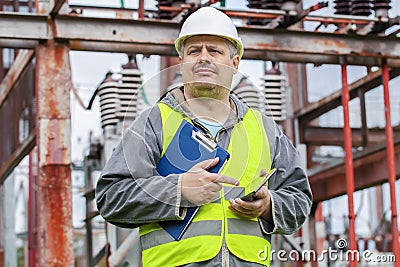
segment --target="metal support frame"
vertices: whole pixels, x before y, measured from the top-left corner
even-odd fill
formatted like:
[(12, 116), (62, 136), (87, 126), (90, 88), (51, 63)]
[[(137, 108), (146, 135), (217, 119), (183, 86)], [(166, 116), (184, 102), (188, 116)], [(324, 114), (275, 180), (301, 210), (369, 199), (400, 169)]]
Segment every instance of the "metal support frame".
[[(28, 50), (23, 50), (16, 56), (14, 64), (10, 68), (0, 85), (0, 102), (1, 118), (9, 121), (14, 127), (4, 127), (0, 130), (3, 140), (0, 157), (0, 183), (11, 173), (13, 169), (20, 161), (33, 147), (35, 143), (35, 122), (33, 98), (34, 98), (34, 67), (32, 63), (33, 52)], [(19, 124), (23, 121), (23, 127)]]
[[(4, 243), (4, 222), (5, 218), (4, 213), (5, 213), (3, 205), (3, 204), (0, 205), (0, 247), (0, 266), (4, 266), (4, 252), (5, 248)], [(4, 195), (4, 183), (0, 183), (0, 198), (1, 202), (2, 204), (3, 203)]]
[[(354, 172), (353, 165), (352, 142), (352, 135), (350, 126), (349, 111), (349, 98), (350, 100), (349, 91), (347, 73), (347, 67), (345, 64), (341, 64), (342, 80), (342, 101), (344, 120), (344, 127), (343, 131), (344, 137), (345, 159), (346, 165), (346, 188), (348, 200), (348, 207), (349, 229), (348, 235), (349, 243), (349, 250), (357, 250), (355, 227), (355, 219), (353, 193), (354, 195)], [(355, 259), (351, 258), (349, 263), (351, 267), (357, 266), (357, 262)]]
[(36, 143), (36, 133), (32, 132), (27, 138), (19, 147), (19, 148), (14, 151), (7, 162), (6, 163), (1, 169), (0, 167), (0, 184), (3, 182), (12, 171), (19, 163), (24, 157), (26, 155), (32, 150)]
[[(377, 144), (366, 147), (363, 151), (355, 152), (353, 156), (353, 161), (355, 177), (355, 191), (382, 184), (388, 181), (388, 177), (386, 147), (385, 141)], [(327, 200), (347, 193), (343, 186), (343, 182), (346, 172), (345, 163), (345, 159), (341, 158), (339, 159), (332, 159), (324, 165), (313, 167), (308, 169), (308, 173), (311, 186), (313, 193), (313, 200), (317, 202)], [(396, 166), (400, 166), (400, 136), (394, 137), (395, 153), (394, 162)], [(400, 177), (400, 170), (396, 169), (396, 176)]]
[(109, 261), (110, 267), (116, 267), (120, 266), (123, 260), (132, 249), (137, 242), (138, 244), (139, 238), (139, 234), (138, 229), (133, 229), (130, 233), (120, 245), (117, 250), (113, 253), (111, 255), (109, 259)]
[(145, 0), (139, 0), (138, 11), (138, 18), (140, 19), (144, 19), (145, 17), (144, 1)]
[[(312, 205), (310, 213), (308, 217), (309, 225), (309, 226), (310, 248), (314, 251), (317, 251), (318, 253), (318, 249), (317, 238), (316, 222), (317, 224), (316, 216), (317, 210), (320, 203), (316, 202), (313, 202)], [(318, 267), (318, 262), (316, 261), (311, 261), (311, 266), (314, 267)]]
[(36, 50), (36, 85), (37, 107), (37, 140), (39, 156), (38, 192), (39, 216), (39, 259), (42, 266), (74, 266), (72, 211), (72, 192), (70, 146), (70, 93), (71, 83), (69, 59), (69, 47), (64, 44), (57, 44), (50, 41), (45, 44), (39, 45)]
[[(8, 177), (1, 186), (3, 190), (3, 194), (0, 194), (4, 197), (0, 201), (1, 209), (2, 211), (1, 215), (3, 218), (3, 231), (4, 235), (2, 237), (4, 244), (4, 260), (0, 264), (4, 264), (4, 266), (17, 266), (16, 262), (17, 256), (16, 252), (17, 248), (16, 239), (17, 239), (15, 231), (15, 218), (14, 214), (16, 205), (15, 202), (15, 195), (14, 191), (15, 185), (15, 177)], [(11, 176), (15, 176), (12, 173)]]
[[(71, 188), (70, 179), (71, 171), (69, 135), (70, 123), (69, 100), (70, 78), (68, 49), (113, 52), (123, 52), (175, 56), (174, 40), (178, 34), (180, 24), (175, 22), (144, 19), (144, 9), (140, 7), (140, 20), (116, 18), (91, 18), (78, 15), (60, 15), (59, 12), (66, 0), (56, 0), (52, 6), (35, 3), (35, 8), (43, 15), (23, 14), (0, 12), (0, 47), (37, 49), (37, 83), (38, 115), (37, 134), (32, 133), (27, 144), (14, 153), (10, 160), (16, 162), (27, 153), (37, 140), (39, 151), (39, 203), (40, 207), (39, 242), (40, 261), (43, 266), (73, 266), (71, 206)], [(375, 72), (364, 78), (370, 81), (366, 87), (361, 88), (360, 82), (346, 92), (347, 98), (343, 104), (344, 108), (350, 99), (357, 96), (361, 98), (365, 92), (377, 86), (381, 74), (385, 75), (383, 81), (387, 91), (388, 78), (400, 75), (400, 69), (393, 69), (389, 72), (388, 67), (400, 67), (400, 41), (396, 36), (385, 37), (373, 35), (366, 36), (281, 29), (275, 30), (258, 27), (238, 27), (239, 32), (246, 46), (245, 59), (269, 60), (283, 62), (296, 62), (322, 64), (339, 64), (343, 62), (353, 65), (363, 65), (370, 66), (383, 65), (383, 72)], [(353, 172), (358, 173), (363, 172), (365, 180), (348, 181), (347, 192), (352, 195), (354, 188), (358, 189), (380, 183), (388, 176), (390, 183), (394, 183), (396, 172), (394, 165), (400, 163), (400, 138), (395, 138), (394, 143), (387, 143), (387, 158), (383, 151), (386, 147), (379, 144), (368, 148), (360, 154), (355, 155), (353, 166), (348, 166), (349, 157), (322, 170), (314, 169), (310, 170), (310, 177), (316, 201), (343, 194), (343, 173)], [(341, 91), (331, 96), (301, 109), (297, 114), (300, 126), (305, 128), (309, 122), (340, 104)], [(16, 70), (8, 71), (17, 75), (7, 75), (0, 86), (0, 106), (3, 103), (13, 85), (18, 78), (18, 69), (23, 67), (26, 56), (32, 58), (33, 54), (27, 55), (25, 51), (25, 59), (15, 65)], [(345, 128), (344, 138), (347, 156), (351, 151), (351, 130), (348, 124)], [(0, 170), (0, 184), (4, 180), (3, 176), (13, 168), (13, 163)], [(375, 173), (378, 167), (383, 169), (385, 164), (389, 167), (388, 172)], [(338, 19), (350, 22), (356, 18), (341, 18), (335, 17), (328, 20), (332, 21)], [(392, 224), (397, 227), (397, 213), (393, 212)], [(354, 213), (349, 210), (350, 220), (354, 222)], [(391, 198), (395, 199), (393, 186), (391, 184)], [(363, 132), (363, 143), (369, 137)], [(390, 122), (390, 112), (385, 118)], [(367, 166), (369, 162), (374, 162), (374, 166)], [(304, 20), (319, 20), (311, 17)], [(385, 108), (388, 95), (385, 94)], [(356, 242), (350, 239), (350, 246)], [(149, 37), (148, 31), (155, 33)], [(375, 171), (368, 172), (372, 167)], [(354, 178), (354, 173), (348, 175)], [(399, 249), (397, 242), (397, 256)]]
[(85, 210), (86, 215), (85, 218), (86, 240), (87, 266), (91, 267), (94, 266), (93, 261), (93, 247), (92, 220), (95, 216), (92, 215), (97, 215), (100, 213), (93, 214), (92, 208), (93, 204), (92, 202), (95, 198), (95, 192), (92, 186), (93, 181), (92, 180), (92, 167), (90, 164), (90, 160), (87, 155), (84, 159), (85, 186), (85, 192), (84, 196), (85, 198), (86, 212)]
[[(309, 145), (316, 146), (321, 146), (325, 145), (330, 146), (343, 146), (344, 143), (343, 128), (327, 127), (308, 126), (304, 128), (302, 134), (302, 143)], [(379, 143), (385, 141), (386, 137), (385, 130), (376, 128), (364, 129), (367, 127), (365, 126), (359, 128), (352, 128), (352, 147), (364, 147), (367, 145), (365, 132), (368, 131), (368, 144), (371, 145)], [(395, 129), (396, 134), (400, 135), (400, 129)]]
[[(108, 250), (108, 244), (105, 245), (102, 250), (98, 254), (93, 257), (93, 234), (92, 219), (99, 215), (99, 212), (94, 208), (95, 206), (94, 202), (95, 198), (95, 190), (92, 177), (94, 171), (101, 170), (101, 153), (102, 147), (97, 143), (90, 143), (90, 151), (88, 155), (84, 157), (84, 164), (83, 168), (85, 176), (85, 194), (84, 194), (86, 206), (86, 213), (85, 220), (86, 236), (87, 266), (90, 267), (97, 266), (100, 260), (107, 256)], [(89, 142), (92, 142), (91, 137)]]
[(367, 117), (366, 107), (365, 94), (359, 90), (357, 95), (360, 101), (361, 122), (361, 142), (360, 146), (362, 146), (364, 147), (368, 145), (369, 141), (371, 138), (369, 137), (370, 131), (368, 130)]
[(23, 71), (30, 62), (34, 55), (34, 51), (32, 50), (20, 50), (15, 60), (6, 75), (2, 80), (0, 86), (0, 106), (2, 105), (4, 101), (7, 97), (17, 80), (18, 80), (23, 72)]
[(37, 244), (37, 215), (36, 217), (37, 205), (36, 183), (37, 177), (37, 150), (33, 149), (29, 154), (29, 183), (28, 188), (29, 186), (28, 193), (29, 191), (28, 200), (28, 267), (36, 267)]
[(393, 132), (391, 121), (390, 101), (389, 90), (389, 72), (388, 67), (385, 60), (383, 60), (382, 69), (383, 73), (382, 77), (382, 81), (384, 93), (385, 114), (386, 126), (385, 125), (386, 132), (386, 136), (387, 158), (389, 178), (388, 179), (390, 191), (391, 210), (392, 214), (391, 216), (392, 230), (392, 245), (393, 243), (392, 249), (397, 260), (394, 266), (399, 267), (400, 265), (400, 255), (399, 238), (398, 221), (398, 217), (396, 199), (396, 172), (394, 147)]
[(51, 11), (50, 12), (51, 15), (54, 15), (59, 13), (62, 7), (66, 2), (66, 0), (55, 0), (54, 6), (53, 6)]
[[(260, 28), (238, 27), (239, 34), (246, 46), (244, 58), (253, 59), (292, 62), (333, 63), (339, 63), (339, 56), (345, 56), (347, 61), (357, 65), (378, 65), (380, 56), (388, 54), (390, 66), (400, 66), (400, 52), (394, 52), (395, 50), (400, 51), (400, 42), (386, 38), (352, 37), (345, 35), (282, 30), (283, 31), (267, 30)], [(60, 39), (68, 39), (71, 43), (71, 49), (81, 50), (107, 51), (132, 52), (137, 53), (167, 55), (177, 56), (173, 44), (179, 30), (179, 24), (171, 22), (119, 20), (113, 19), (100, 19), (66, 16), (58, 16), (55, 23), (57, 31), (55, 38)], [(143, 34), (149, 31), (154, 32), (151, 36)]]
[[(50, 39), (48, 26), (47, 15), (41, 15), (29, 13), (24, 13), (8, 12), (2, 11), (0, 13), (0, 17), (1, 39), (19, 40), (31, 40)], [(27, 48), (33, 48), (32, 46)]]
[[(311, 103), (305, 107), (297, 111), (294, 115), (298, 118), (301, 125), (305, 125), (315, 119), (341, 105), (341, 90), (337, 90), (337, 91), (315, 102)], [(370, 73), (349, 85), (350, 100), (358, 96), (359, 95), (358, 91), (365, 93), (381, 85), (381, 78), (383, 73), (381, 69)], [(394, 68), (389, 71), (390, 80), (400, 75), (400, 68)]]
[[(281, 29), (281, 30), (265, 29), (261, 27), (238, 27), (238, 31), (246, 46), (244, 57), (248, 59), (269, 60), (284, 62), (306, 62), (318, 64), (340, 64), (340, 58), (344, 58), (348, 64), (359, 65), (380, 65), (380, 58), (385, 57), (390, 67), (400, 67), (400, 43), (398, 37), (363, 36)], [(174, 47), (174, 41), (179, 31), (180, 24), (176, 22), (149, 19), (137, 20), (117, 18), (98, 18), (75, 15), (54, 15), (53, 25), (55, 41), (63, 40), (70, 41), (71, 49), (112, 52), (122, 52), (165, 55), (166, 56), (177, 56)], [(38, 40), (49, 39), (53, 38), (47, 17), (43, 15), (19, 14), (7, 12), (0, 12), (0, 28), (5, 29), (0, 32), (0, 46), (7, 47), (11, 45), (18, 47), (33, 48)], [(148, 35), (149, 30), (154, 34)]]

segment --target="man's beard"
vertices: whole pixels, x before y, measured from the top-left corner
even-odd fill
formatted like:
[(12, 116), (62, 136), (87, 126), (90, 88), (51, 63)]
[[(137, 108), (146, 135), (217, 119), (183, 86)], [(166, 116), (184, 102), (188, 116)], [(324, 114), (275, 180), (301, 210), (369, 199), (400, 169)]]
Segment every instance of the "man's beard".
[(201, 97), (218, 98), (221, 94), (221, 90), (225, 89), (219, 85), (218, 84), (205, 81), (195, 81), (185, 84), (185, 86), (187, 86), (190, 91), (192, 96), (195, 97)]

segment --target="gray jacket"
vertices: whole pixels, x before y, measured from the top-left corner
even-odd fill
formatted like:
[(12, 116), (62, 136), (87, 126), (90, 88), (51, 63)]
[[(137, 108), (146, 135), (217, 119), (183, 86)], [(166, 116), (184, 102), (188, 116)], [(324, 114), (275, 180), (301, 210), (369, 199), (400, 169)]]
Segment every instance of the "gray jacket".
[[(143, 224), (160, 221), (182, 219), (185, 214), (184, 202), (181, 198), (180, 183), (180, 175), (172, 174), (165, 177), (159, 176), (155, 168), (160, 159), (163, 143), (161, 119), (158, 107), (154, 106), (140, 115), (126, 132), (104, 168), (97, 184), (96, 191), (97, 206), (100, 213), (108, 222), (121, 227), (135, 228)], [(269, 222), (263, 219), (259, 219), (261, 229), (270, 239), (269, 234), (291, 234), (299, 229), (309, 213), (312, 200), (312, 195), (306, 174), (300, 163), (298, 153), (289, 140), (270, 117), (263, 116), (263, 123), (269, 142), (272, 167), (278, 170), (269, 183), (269, 190), (271, 197), (273, 222)], [(223, 129), (218, 136), (218, 142), (225, 150), (229, 143), (229, 138), (234, 125), (240, 121), (249, 108), (232, 94), (230, 98), (232, 110), (231, 118), (224, 124)], [(193, 116), (184, 105), (182, 92), (178, 88), (161, 100), (161, 101), (192, 118)], [(189, 264), (188, 266), (221, 266), (220, 260), (221, 254), (206, 263)], [(247, 266), (246, 264), (230, 254), (230, 260), (233, 266)]]

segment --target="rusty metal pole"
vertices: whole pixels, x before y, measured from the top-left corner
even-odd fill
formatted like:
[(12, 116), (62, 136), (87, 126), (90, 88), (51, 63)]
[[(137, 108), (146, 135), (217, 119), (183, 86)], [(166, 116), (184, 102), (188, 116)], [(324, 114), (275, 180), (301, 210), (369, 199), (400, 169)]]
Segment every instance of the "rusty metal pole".
[(397, 216), (396, 193), (396, 176), (395, 163), (394, 150), (393, 131), (391, 121), (390, 105), (389, 88), (389, 71), (386, 59), (382, 59), (382, 80), (384, 92), (385, 115), (386, 125), (385, 129), (386, 131), (387, 161), (388, 165), (388, 172), (389, 176), (388, 179), (390, 190), (391, 209), (392, 217), (391, 224), (392, 222), (392, 249), (396, 259), (394, 266), (399, 267), (400, 265), (400, 256), (399, 237)]
[(33, 158), (36, 152), (32, 151), (29, 154), (29, 184), (28, 207), (28, 267), (36, 267), (36, 254), (37, 252), (35, 238), (36, 225), (35, 220), (36, 194), (35, 192), (36, 178), (36, 174), (35, 172), (36, 166), (33, 165), (37, 162)]
[[(346, 184), (348, 200), (348, 207), (349, 229), (348, 235), (349, 243), (349, 250), (357, 250), (355, 227), (354, 200), (353, 201), (354, 187), (354, 170), (353, 166), (352, 145), (352, 134), (350, 126), (349, 113), (349, 102), (350, 98), (348, 82), (347, 75), (347, 68), (346, 64), (341, 64), (342, 82), (342, 101), (344, 120), (344, 145), (345, 151), (346, 173)], [(357, 261), (350, 256), (349, 263), (350, 267), (357, 266)]]
[(141, 21), (142, 20), (145, 18), (145, 11), (144, 0), (139, 0), (138, 11), (138, 17)]
[(4, 255), (5, 251), (4, 244), (4, 235), (5, 237), (4, 230), (4, 220), (5, 220), (3, 203), (4, 199), (4, 183), (3, 183), (1, 184), (0, 185), (0, 203), (1, 201), (0, 208), (0, 267), (4, 267), (5, 266)]
[(44, 44), (39, 44), (36, 49), (36, 75), (35, 79), (36, 85), (37, 109), (37, 137), (39, 170), (38, 177), (38, 195), (39, 213), (38, 240), (40, 264), (44, 267), (61, 266), (70, 267), (74, 266), (73, 237), (72, 210), (72, 200), (71, 165), (70, 152), (71, 148), (70, 139), (71, 124), (70, 119), (70, 99), (71, 77), (69, 58), (69, 47), (65, 44), (56, 44), (51, 40)]

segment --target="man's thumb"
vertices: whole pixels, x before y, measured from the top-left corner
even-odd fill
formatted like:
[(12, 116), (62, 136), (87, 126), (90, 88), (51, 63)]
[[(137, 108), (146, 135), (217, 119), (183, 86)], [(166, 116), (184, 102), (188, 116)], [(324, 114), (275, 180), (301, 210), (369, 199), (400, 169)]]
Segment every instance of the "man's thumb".
[(203, 161), (198, 163), (197, 166), (198, 167), (202, 168), (202, 169), (206, 170), (214, 166), (219, 162), (219, 158), (217, 157), (215, 158), (214, 158), (206, 160)]

